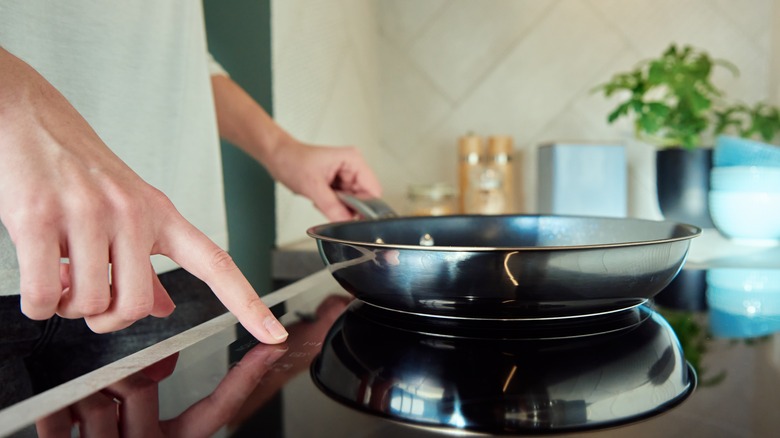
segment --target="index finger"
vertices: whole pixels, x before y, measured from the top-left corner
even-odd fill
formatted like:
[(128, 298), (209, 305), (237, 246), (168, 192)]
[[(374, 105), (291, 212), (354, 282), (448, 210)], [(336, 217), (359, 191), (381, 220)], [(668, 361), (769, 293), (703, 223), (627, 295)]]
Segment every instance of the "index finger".
[(205, 282), (229, 311), (235, 315), (243, 326), (254, 336), (263, 343), (274, 344), (282, 342), (287, 338), (288, 333), (263, 302), (227, 252), (218, 246), (205, 235), (184, 219), (180, 218), (169, 223), (164, 233), (164, 239), (160, 243), (160, 252), (173, 260), (189, 272)]

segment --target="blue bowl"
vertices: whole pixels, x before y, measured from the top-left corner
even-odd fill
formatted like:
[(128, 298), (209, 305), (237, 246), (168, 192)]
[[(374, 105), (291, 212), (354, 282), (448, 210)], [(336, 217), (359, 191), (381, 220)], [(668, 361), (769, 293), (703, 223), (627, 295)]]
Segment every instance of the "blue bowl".
[(751, 166), (774, 167), (780, 167), (780, 146), (748, 139), (728, 136), (719, 136), (716, 141), (713, 153), (713, 166)]
[(780, 167), (738, 166), (732, 166), (730, 167), (715, 167), (711, 168), (710, 185), (711, 190), (733, 192), (737, 191), (742, 192), (780, 192)]
[(706, 276), (707, 284), (706, 299), (709, 310), (709, 323), (713, 336), (721, 338), (749, 338), (763, 336), (780, 331), (780, 269), (724, 268), (714, 268), (707, 271)]
[(719, 309), (711, 309), (709, 312), (709, 324), (712, 335), (717, 338), (734, 339), (743, 339), (760, 337), (780, 332), (780, 317), (776, 316), (754, 316), (754, 317), (726, 312)]
[(780, 269), (770, 269), (738, 268), (730, 267), (728, 268), (712, 268), (706, 271), (705, 277), (707, 286), (711, 288), (715, 288), (719, 290), (729, 290), (748, 293), (752, 292), (756, 293), (773, 291), (777, 292), (777, 296), (780, 300)]
[(707, 302), (710, 309), (718, 309), (729, 313), (751, 317), (772, 317), (780, 319), (780, 291), (748, 291), (708, 286), (706, 294)]
[(776, 245), (780, 239), (780, 192), (735, 192), (710, 190), (709, 195), (709, 212), (716, 229), (729, 238), (741, 240), (744, 244), (767, 245)]

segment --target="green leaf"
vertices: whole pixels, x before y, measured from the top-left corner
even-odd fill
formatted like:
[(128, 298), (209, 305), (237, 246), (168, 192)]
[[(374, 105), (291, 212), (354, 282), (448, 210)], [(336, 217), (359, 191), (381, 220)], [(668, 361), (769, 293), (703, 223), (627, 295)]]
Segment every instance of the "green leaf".
[(703, 112), (708, 109), (711, 105), (711, 100), (704, 95), (698, 92), (693, 91), (689, 97), (691, 108), (694, 113), (699, 113)]
[(630, 107), (630, 102), (625, 102), (617, 107), (615, 110), (608, 115), (608, 121), (610, 124), (619, 118), (627, 115)]
[(656, 85), (664, 83), (667, 81), (667, 75), (663, 63), (659, 61), (655, 61), (650, 63), (649, 67), (647, 80), (648, 84), (652, 85)]
[(667, 105), (661, 102), (651, 102), (646, 105), (648, 111), (658, 117), (664, 119), (668, 116), (672, 109)]

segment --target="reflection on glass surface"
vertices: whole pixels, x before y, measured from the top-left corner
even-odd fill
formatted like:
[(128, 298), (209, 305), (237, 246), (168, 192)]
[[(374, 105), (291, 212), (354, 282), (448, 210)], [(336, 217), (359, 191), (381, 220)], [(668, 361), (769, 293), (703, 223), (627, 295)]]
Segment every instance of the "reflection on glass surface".
[[(679, 342), (667, 323), (659, 314), (644, 306), (594, 321), (550, 322), (550, 336), (542, 336), (546, 322), (536, 321), (529, 325), (503, 323), (501, 328), (490, 327), (455, 328), (431, 319), (400, 318), (395, 312), (389, 312), (355, 301), (328, 332), (320, 355), (312, 366), (312, 377), (321, 390), (334, 399), (350, 407), (376, 415), (420, 426), (441, 428), (445, 430), (511, 433), (584, 430), (623, 424), (664, 412), (684, 400), (693, 390), (696, 379), (684, 360)], [(622, 319), (624, 326), (604, 325)]]
[[(774, 436), (780, 420), (770, 409), (780, 403), (777, 389), (780, 340), (776, 335), (768, 341), (718, 339), (708, 336), (707, 313), (679, 310), (681, 324), (676, 337), (664, 320), (675, 324), (676, 313), (664, 311), (664, 318), (647, 308), (588, 320), (588, 324), (548, 323), (497, 328), (479, 323), (454, 326), (427, 323), (414, 324), (407, 318), (381, 318), (386, 312), (354, 314), (352, 307), (333, 325), (350, 300), (334, 282), (315, 286), (274, 309), (290, 333), (286, 351), (260, 344), (229, 322), (175, 356), (108, 387), (46, 420), (38, 421), (41, 433), (72, 430), (95, 431), (102, 427), (138, 431), (149, 437), (153, 433), (298, 438), (316, 436), (432, 437), (444, 432), (476, 431), (485, 419), (501, 423), (506, 430), (549, 431), (550, 424), (577, 430), (620, 424), (628, 426), (607, 432), (613, 436), (662, 436), (670, 430), (696, 430), (695, 436), (733, 436), (736, 430), (747, 436)], [(680, 352), (691, 327), (699, 331), (692, 339), (705, 340), (706, 352), (691, 348), (713, 372), (704, 371), (704, 383), (711, 383), (686, 399), (684, 375), (687, 366)], [(352, 399), (327, 397), (313, 381), (319, 371), (349, 386), (338, 389)], [(332, 365), (324, 369), (311, 363), (325, 346), (320, 361)], [(665, 411), (670, 413), (649, 421), (633, 421)], [(713, 379), (728, 372), (728, 379), (712, 385)], [(149, 414), (159, 408), (159, 417)], [(726, 404), (723, 400), (745, 400)], [(386, 421), (387, 416), (403, 421)], [(442, 337), (442, 331), (456, 335)]]
[(197, 436), (211, 436), (234, 416), (272, 366), (288, 350), (283, 347), (258, 345), (246, 354), (240, 363), (231, 370), (210, 395), (195, 403), (179, 415), (167, 420), (160, 420), (159, 413), (158, 387), (161, 381), (173, 373), (179, 355), (171, 356), (107, 387), (68, 407), (36, 421), (37, 434), (42, 438), (68, 436), (73, 429), (81, 436), (137, 436), (141, 437), (172, 436), (190, 437)]
[(747, 339), (765, 336), (780, 331), (780, 269), (718, 268), (709, 270), (707, 274), (707, 301), (710, 308), (710, 326), (714, 336), (724, 338)]
[[(709, 351), (719, 339), (742, 340), (748, 347), (765, 340), (767, 335), (780, 332), (780, 269), (727, 268), (713, 268), (708, 270), (684, 269), (676, 279), (654, 299), (660, 313), (665, 317), (679, 338), (686, 358), (697, 372), (701, 388), (722, 384), (728, 374), (719, 363), (710, 361), (710, 367), (704, 366)], [(716, 368), (714, 372), (709, 367)]]
[[(351, 299), (342, 295), (331, 295), (322, 300), (312, 314), (289, 313), (280, 318), (286, 325), (290, 334), (286, 343), (279, 345), (262, 345), (237, 325), (238, 334), (225, 331), (204, 340), (193, 350), (184, 350), (114, 383), (69, 406), (36, 421), (34, 427), (39, 437), (86, 436), (128, 436), (151, 437), (159, 436), (200, 437), (223, 436), (235, 433), (244, 422), (272, 400), (290, 379), (307, 370), (311, 361), (319, 350), (326, 332)], [(177, 368), (181, 357), (185, 366)], [(231, 341), (229, 345), (225, 352), (225, 343)]]
[(176, 311), (166, 318), (145, 318), (122, 330), (104, 334), (94, 333), (82, 319), (67, 319), (56, 315), (49, 320), (39, 321), (30, 320), (19, 311), (19, 297), (0, 297), (0, 361), (0, 409), (4, 410), (37, 395), (99, 369), (223, 314), (226, 310), (207, 285), (184, 271), (176, 270), (160, 276), (161, 282), (172, 291), (172, 296), (177, 306)]

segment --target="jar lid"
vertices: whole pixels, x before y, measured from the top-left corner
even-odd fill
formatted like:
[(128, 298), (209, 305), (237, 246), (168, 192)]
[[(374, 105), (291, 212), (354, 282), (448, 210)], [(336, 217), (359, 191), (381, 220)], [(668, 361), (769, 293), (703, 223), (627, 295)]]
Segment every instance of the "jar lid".
[(476, 135), (466, 135), (459, 138), (459, 152), (461, 156), (465, 156), (473, 154), (481, 155), (483, 150), (483, 142), (481, 137)]
[(437, 183), (417, 184), (410, 185), (408, 189), (408, 195), (412, 198), (422, 198), (434, 200), (439, 200), (454, 197), (457, 193), (456, 189), (451, 184), (440, 182)]
[(505, 135), (498, 135), (494, 136), (490, 136), (488, 139), (487, 151), (488, 155), (492, 156), (501, 155), (511, 155), (513, 148), (513, 140), (511, 136)]

